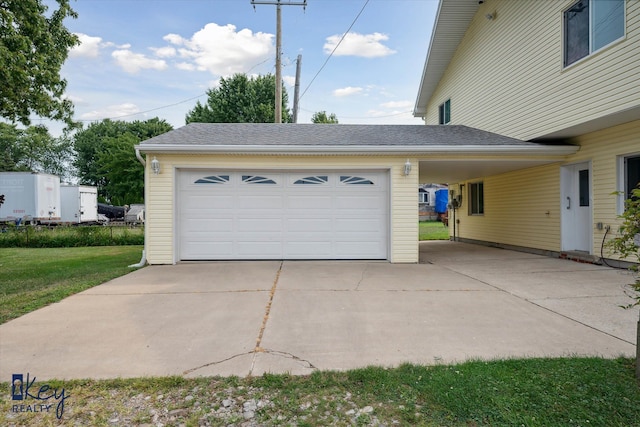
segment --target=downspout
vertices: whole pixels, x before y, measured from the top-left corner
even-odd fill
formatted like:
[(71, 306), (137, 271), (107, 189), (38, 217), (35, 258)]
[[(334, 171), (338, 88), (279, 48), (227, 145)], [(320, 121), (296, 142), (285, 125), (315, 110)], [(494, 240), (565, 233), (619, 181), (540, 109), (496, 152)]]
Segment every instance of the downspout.
[[(146, 264), (146, 242), (147, 240), (145, 235), (144, 245), (144, 248), (142, 252), (141, 260), (137, 264), (133, 264), (128, 266), (130, 268), (140, 268), (145, 266)], [(136, 147), (135, 152), (137, 158), (146, 170), (146, 163), (144, 159), (142, 157), (138, 148), (137, 149)], [(145, 225), (145, 233), (146, 235), (146, 223)]]

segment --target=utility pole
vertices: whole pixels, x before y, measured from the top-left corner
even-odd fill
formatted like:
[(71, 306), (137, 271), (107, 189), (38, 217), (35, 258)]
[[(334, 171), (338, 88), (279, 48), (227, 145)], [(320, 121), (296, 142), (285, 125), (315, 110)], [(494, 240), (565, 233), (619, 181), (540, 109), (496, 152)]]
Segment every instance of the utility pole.
[(271, 0), (251, 0), (251, 4), (255, 7), (257, 5), (276, 5), (277, 18), (276, 29), (276, 59), (275, 92), (275, 123), (282, 123), (282, 87), (281, 52), (281, 5), (290, 6), (302, 6), (306, 9), (306, 0), (294, 2), (295, 1)]
[(300, 82), (301, 66), (301, 62), (302, 56), (300, 53), (297, 58), (296, 65), (296, 73), (294, 93), (293, 112), (293, 123), (297, 123), (299, 104), (298, 106), (299, 98)]

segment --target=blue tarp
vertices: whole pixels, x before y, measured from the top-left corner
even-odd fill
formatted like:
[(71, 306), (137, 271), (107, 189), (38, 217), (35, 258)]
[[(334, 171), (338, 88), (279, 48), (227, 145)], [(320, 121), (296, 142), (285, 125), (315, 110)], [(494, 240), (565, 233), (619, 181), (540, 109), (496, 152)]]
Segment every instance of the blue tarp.
[(447, 212), (448, 196), (448, 189), (440, 189), (435, 192), (435, 213), (443, 213)]

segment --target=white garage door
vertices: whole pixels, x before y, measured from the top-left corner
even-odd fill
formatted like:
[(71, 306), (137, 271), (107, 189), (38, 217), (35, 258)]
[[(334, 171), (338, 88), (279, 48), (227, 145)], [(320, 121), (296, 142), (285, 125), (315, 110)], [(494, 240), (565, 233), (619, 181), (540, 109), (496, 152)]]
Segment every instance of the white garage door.
[(256, 259), (388, 259), (388, 208), (388, 172), (274, 172), (256, 171), (238, 172), (185, 170), (178, 173), (178, 256), (182, 260)]

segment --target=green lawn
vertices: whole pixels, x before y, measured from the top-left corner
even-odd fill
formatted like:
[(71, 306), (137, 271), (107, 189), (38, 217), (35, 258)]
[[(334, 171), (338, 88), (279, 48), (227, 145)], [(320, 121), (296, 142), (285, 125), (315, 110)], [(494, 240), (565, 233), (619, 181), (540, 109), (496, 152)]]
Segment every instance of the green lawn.
[[(244, 421), (243, 402), (260, 402), (251, 421), (256, 425), (292, 425), (305, 426), (330, 425), (511, 426), (640, 426), (640, 384), (634, 375), (634, 359), (562, 358), (491, 361), (473, 361), (456, 365), (416, 366), (407, 364), (393, 369), (372, 367), (342, 372), (319, 371), (309, 376), (271, 375), (247, 378), (184, 378), (180, 377), (37, 382), (33, 389), (45, 385), (66, 390), (65, 412), (61, 421), (66, 425), (125, 425), (154, 424), (195, 426), (202, 425), (241, 425)], [(138, 261), (142, 246), (42, 249), (0, 249), (0, 320), (4, 322), (75, 293), (131, 271), (127, 266)], [(9, 383), (3, 382), (0, 388), (0, 425), (60, 425), (54, 413), (14, 413)]]
[(139, 262), (143, 246), (102, 246), (96, 247), (31, 249), (23, 248), (0, 248), (0, 324), (19, 316), (58, 301), (66, 297), (132, 271), (127, 265)]
[(436, 221), (423, 221), (419, 223), (419, 240), (449, 240), (449, 233), (448, 228), (444, 226), (442, 222)]
[[(184, 378), (180, 377), (101, 380), (49, 381), (50, 385), (68, 394), (61, 422), (67, 425), (152, 425), (189, 426), (210, 425), (214, 426), (241, 425), (246, 422), (243, 411), (244, 404), (252, 402), (256, 407), (250, 425), (273, 426), (326, 426), (330, 425), (351, 426), (383, 425), (418, 426), (504, 426), (551, 427), (556, 426), (627, 427), (640, 425), (640, 387), (634, 376), (633, 362), (629, 359), (568, 358), (564, 359), (535, 359), (486, 362), (474, 361), (451, 366), (443, 365), (427, 367), (407, 364), (393, 369), (373, 367), (342, 372), (317, 372), (309, 376), (274, 375), (246, 378), (224, 378), (216, 377)], [(10, 384), (0, 383), (0, 424), (21, 426), (38, 425), (59, 425), (53, 413), (11, 413)]]

